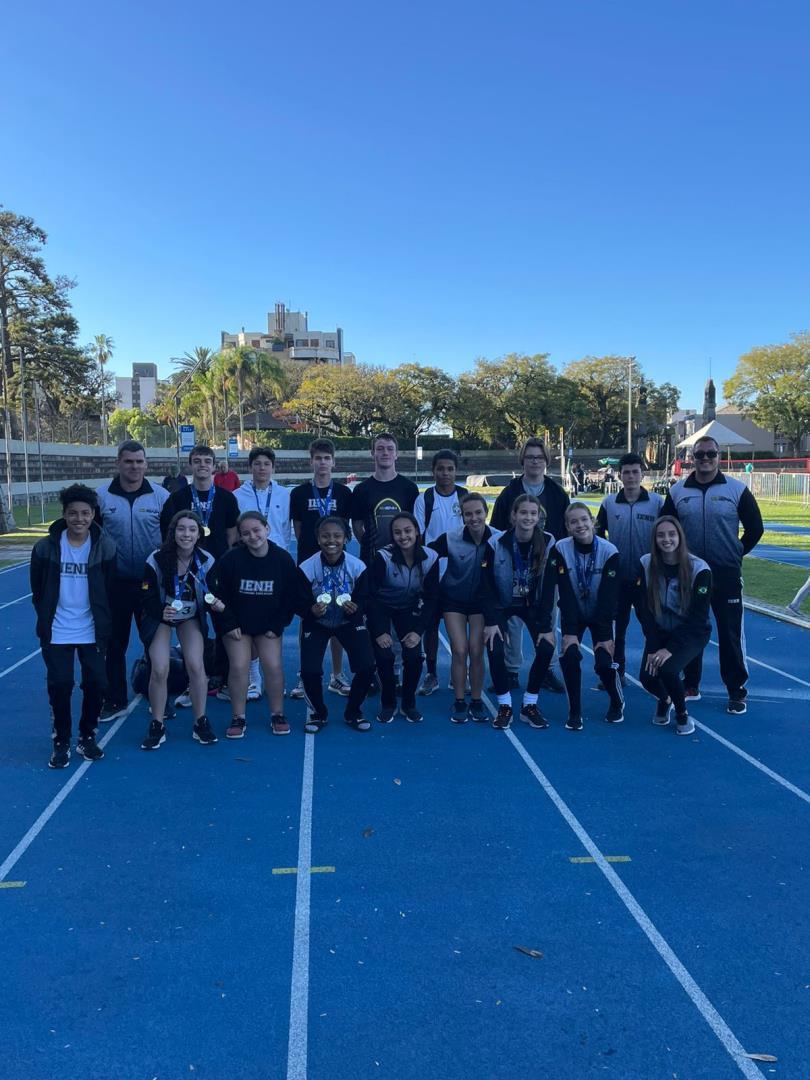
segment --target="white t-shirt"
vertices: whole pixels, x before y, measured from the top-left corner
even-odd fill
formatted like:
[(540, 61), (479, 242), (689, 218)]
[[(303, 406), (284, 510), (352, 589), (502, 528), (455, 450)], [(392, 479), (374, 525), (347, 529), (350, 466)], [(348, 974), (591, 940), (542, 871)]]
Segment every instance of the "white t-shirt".
[(242, 485), (233, 493), (237, 501), (240, 513), (250, 510), (258, 510), (267, 518), (270, 529), (270, 540), (289, 551), (291, 539), (290, 508), (290, 490), (273, 481), (267, 489), (257, 490), (251, 480)]
[(95, 629), (89, 600), (88, 565), (91, 548), (91, 540), (89, 536), (81, 547), (70, 546), (66, 530), (62, 533), (60, 547), (60, 585), (59, 600), (52, 625), (51, 640), (52, 644), (87, 644), (95, 642)]
[(433, 487), (434, 498), (433, 507), (425, 536), (425, 492), (420, 492), (414, 505), (414, 515), (418, 521), (420, 530), (423, 534), (423, 542), (428, 543), (437, 539), (442, 535), (460, 533), (463, 529), (463, 522), (458, 494), (455, 490), (449, 495), (442, 495)]

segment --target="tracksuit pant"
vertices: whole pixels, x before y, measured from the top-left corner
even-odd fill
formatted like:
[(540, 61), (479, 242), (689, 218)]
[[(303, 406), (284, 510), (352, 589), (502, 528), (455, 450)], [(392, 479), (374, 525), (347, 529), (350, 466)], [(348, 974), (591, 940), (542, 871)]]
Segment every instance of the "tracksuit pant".
[[(672, 655), (660, 669), (656, 677), (646, 672), (646, 665), (650, 650), (645, 643), (639, 679), (646, 690), (658, 699), (659, 703), (664, 703), (669, 697), (677, 714), (683, 714), (687, 711), (681, 674), (685, 667), (701, 656), (710, 636), (710, 632), (672, 650)], [(661, 647), (669, 648), (666, 635), (661, 633)]]
[(128, 699), (126, 657), (133, 617), (138, 628), (141, 621), (142, 585), (140, 581), (120, 580), (116, 582), (114, 595), (111, 599), (112, 628), (110, 638), (107, 644), (106, 666), (107, 698), (109, 702), (123, 707)]
[[(527, 607), (519, 610), (513, 609), (506, 610), (498, 621), (501, 632), (505, 635), (508, 620), (508, 626), (518, 625), (522, 635), (523, 623), (527, 626), (535, 651), (535, 656), (529, 672), (526, 690), (530, 693), (538, 693), (545, 678), (554, 653), (553, 645), (544, 641), (537, 645), (536, 643), (540, 630), (531, 608)], [(508, 677), (509, 668), (504, 641), (497, 636), (488, 647), (487, 652), (491, 678), (496, 694), (501, 695), (507, 693), (509, 688)]]
[(78, 654), (81, 673), (81, 687), (83, 695), (79, 726), (80, 737), (93, 736), (96, 730), (106, 687), (105, 655), (103, 647), (95, 643), (85, 644), (43, 644), (42, 653), (46, 667), (48, 695), (53, 712), (54, 739), (61, 742), (69, 742), (72, 733), (71, 698), (74, 685), (74, 654)]
[[(745, 653), (743, 618), (743, 584), (740, 567), (712, 567), (712, 585), (711, 606), (716, 622), (721, 677), (731, 697), (746, 698), (745, 684), (749, 677)], [(703, 650), (684, 667), (684, 682), (689, 687), (699, 687), (702, 673)]]
[[(595, 648), (597, 639), (595, 628), (587, 623), (582, 623), (578, 626), (576, 635), (581, 643), (585, 630), (590, 630), (594, 651), (594, 670), (609, 696), (612, 708), (621, 708), (624, 700), (617, 665), (604, 648)], [(561, 657), (560, 664), (567, 692), (570, 712), (574, 714), (581, 714), (581, 672), (582, 652), (577, 646), (570, 645)]]
[(622, 582), (619, 587), (617, 605), (614, 626), (614, 662), (618, 665), (619, 675), (624, 676), (626, 667), (626, 637), (633, 608), (633, 600), (635, 589), (635, 582)]
[[(423, 663), (422, 643), (421, 638), (415, 646), (409, 648), (402, 644), (402, 638), (415, 629), (415, 620), (411, 610), (403, 611), (389, 610), (390, 623), (387, 632), (391, 633), (391, 625), (393, 623), (394, 641), (398, 640), (401, 646), (402, 662), (402, 709), (411, 709), (415, 707), (415, 695)], [(374, 639), (372, 643), (381, 685), (381, 705), (385, 708), (396, 708), (395, 650), (393, 642), (391, 647), (382, 649)]]
[(346, 719), (355, 719), (359, 716), (374, 673), (374, 658), (366, 625), (344, 624), (335, 628), (308, 621), (303, 626), (301, 645), (301, 679), (307, 699), (313, 711), (320, 720), (328, 716), (323, 694), (323, 659), (328, 644), (333, 636), (337, 638), (346, 653), (353, 676), (345, 710)]

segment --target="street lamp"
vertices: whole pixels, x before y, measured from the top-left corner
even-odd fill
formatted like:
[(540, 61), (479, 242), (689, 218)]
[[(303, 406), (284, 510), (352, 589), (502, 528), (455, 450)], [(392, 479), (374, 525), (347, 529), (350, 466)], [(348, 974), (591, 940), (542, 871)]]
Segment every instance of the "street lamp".
[(628, 387), (627, 410), (627, 451), (632, 453), (632, 387), (633, 365), (636, 359), (635, 355), (627, 357), (628, 365)]

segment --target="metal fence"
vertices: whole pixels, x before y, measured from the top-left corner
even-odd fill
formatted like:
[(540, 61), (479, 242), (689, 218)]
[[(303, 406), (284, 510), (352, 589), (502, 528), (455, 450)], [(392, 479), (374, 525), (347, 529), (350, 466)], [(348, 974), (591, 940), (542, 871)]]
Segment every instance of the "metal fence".
[(732, 471), (727, 474), (744, 482), (758, 499), (798, 503), (803, 507), (810, 507), (810, 472), (756, 472)]

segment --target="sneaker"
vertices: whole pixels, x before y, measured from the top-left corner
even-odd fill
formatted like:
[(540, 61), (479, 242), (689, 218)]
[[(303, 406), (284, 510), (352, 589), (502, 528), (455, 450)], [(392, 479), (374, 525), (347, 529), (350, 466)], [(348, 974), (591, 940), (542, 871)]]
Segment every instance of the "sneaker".
[(305, 692), (302, 681), (299, 677), (297, 685), (291, 689), (289, 695), (291, 699), (299, 700), (305, 698)]
[(381, 707), (376, 718), (379, 723), (384, 724), (389, 724), (393, 722), (395, 711), (394, 707)]
[(652, 721), (653, 724), (659, 726), (668, 726), (671, 720), (672, 708), (672, 703), (668, 700), (665, 702), (658, 702), (656, 708)]
[(489, 721), (489, 713), (482, 699), (472, 699), (469, 706), (468, 713), (470, 719), (477, 723), (484, 723)]
[(207, 717), (203, 716), (196, 721), (193, 728), (193, 739), (204, 745), (209, 745), (214, 744), (218, 741)]
[(103, 705), (99, 717), (99, 721), (103, 723), (110, 722), (116, 719), (122, 713), (126, 710), (126, 703), (120, 704), (107, 701)]
[(245, 717), (233, 717), (230, 724), (226, 730), (226, 738), (231, 739), (240, 739), (244, 737), (246, 732), (246, 721)]
[(230, 702), (231, 698), (228, 686), (227, 685), (223, 685), (218, 688), (215, 696), (217, 700)]
[(541, 688), (553, 693), (560, 694), (565, 694), (565, 686), (561, 679), (556, 674), (553, 670), (549, 669), (543, 682)]
[(48, 763), (49, 768), (54, 769), (61, 769), (68, 766), (70, 758), (70, 746), (68, 742), (58, 741), (54, 740), (52, 754)]
[(504, 730), (511, 727), (513, 715), (512, 707), (508, 705), (500, 705), (496, 715), (491, 722), (492, 727), (500, 730)]
[(741, 715), (747, 713), (747, 705), (745, 699), (735, 698), (729, 698), (726, 709), (726, 712), (733, 715)]
[(251, 682), (248, 687), (246, 699), (249, 701), (257, 701), (262, 697), (263, 688), (258, 684)]
[(439, 682), (437, 676), (434, 674), (426, 673), (417, 692), (421, 696), (430, 696), (439, 689)]
[(153, 719), (150, 723), (148, 732), (141, 744), (141, 749), (148, 751), (159, 748), (166, 741), (166, 732), (164, 724)]
[(573, 731), (578, 731), (583, 729), (583, 722), (580, 714), (570, 713), (565, 724), (565, 729)]
[(623, 722), (624, 716), (624, 709), (623, 705), (615, 706), (610, 705), (604, 718), (606, 723), (619, 723)]
[(282, 714), (274, 714), (271, 718), (271, 731), (273, 735), (283, 736), (290, 734), (290, 725)]
[(350, 681), (346, 679), (342, 672), (337, 674), (333, 674), (329, 681), (327, 688), (328, 690), (341, 696), (348, 697), (351, 690), (351, 685)]
[(96, 742), (95, 735), (81, 736), (76, 747), (78, 754), (86, 760), (91, 761), (97, 761), (103, 759), (104, 755), (104, 751), (100, 748)]
[(788, 610), (795, 615), (801, 618), (805, 618), (804, 614), (801, 610), (799, 606), (790, 603), (786, 606)]
[(695, 723), (692, 717), (687, 714), (680, 716), (676, 716), (676, 735), (689, 735), (695, 732)]
[(369, 730), (371, 728), (371, 724), (362, 714), (358, 714), (354, 717), (348, 716), (344, 717), (346, 724), (355, 730), (364, 732)]
[(180, 708), (188, 708), (192, 707), (192, 700), (189, 692), (187, 691), (175, 698), (175, 707)]
[(462, 699), (456, 699), (453, 704), (450, 716), (451, 723), (460, 724), (465, 724), (468, 720), (468, 709), (466, 700)]
[(701, 694), (699, 688), (695, 687), (684, 687), (684, 696), (686, 701), (697, 701), (701, 700)]
[(519, 716), (521, 721), (529, 724), (532, 728), (539, 729), (545, 729), (549, 727), (548, 722), (539, 709), (536, 704), (524, 704), (521, 708)]
[(402, 710), (407, 721), (412, 724), (421, 723), (423, 720), (423, 716), (419, 709), (415, 707), (405, 708)]

